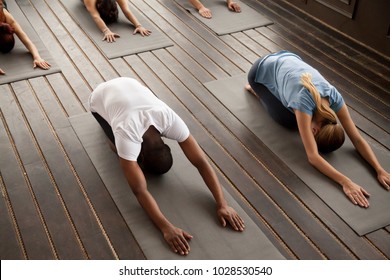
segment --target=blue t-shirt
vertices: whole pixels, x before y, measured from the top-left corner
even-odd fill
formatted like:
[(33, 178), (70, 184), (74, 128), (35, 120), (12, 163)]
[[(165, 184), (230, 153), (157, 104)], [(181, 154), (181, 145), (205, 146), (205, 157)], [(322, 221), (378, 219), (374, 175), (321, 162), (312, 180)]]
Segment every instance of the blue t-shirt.
[(255, 82), (263, 84), (281, 101), (283, 105), (291, 111), (295, 109), (312, 116), (316, 108), (315, 102), (310, 92), (302, 84), (300, 80), (303, 73), (310, 73), (312, 76), (312, 82), (317, 89), (321, 96), (328, 99), (330, 104), (330, 108), (336, 113), (340, 110), (344, 103), (343, 98), (336, 88), (329, 83), (318, 71), (306, 63), (297, 55), (287, 51), (282, 51), (265, 56), (260, 62), (256, 73)]

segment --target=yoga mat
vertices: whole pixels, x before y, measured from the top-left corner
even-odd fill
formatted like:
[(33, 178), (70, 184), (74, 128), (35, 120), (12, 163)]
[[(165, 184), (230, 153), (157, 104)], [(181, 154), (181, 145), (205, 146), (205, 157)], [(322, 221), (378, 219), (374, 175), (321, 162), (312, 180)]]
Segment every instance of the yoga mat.
[(51, 64), (51, 69), (45, 70), (38, 68), (33, 69), (33, 59), (30, 53), (15, 34), (15, 47), (10, 53), (4, 54), (0, 53), (0, 68), (6, 72), (6, 75), (0, 75), (0, 84), (4, 84), (22, 80), (56, 73), (61, 71), (60, 69), (53, 59), (43, 43), (17, 4), (13, 1), (7, 1), (8, 10), (13, 16), (37, 48), (41, 57)]
[(138, 33), (133, 36), (134, 27), (127, 19), (118, 5), (119, 13), (119, 17), (118, 22), (108, 25), (111, 31), (120, 35), (114, 43), (107, 43), (106, 41), (102, 41), (103, 35), (96, 25), (92, 18), (86, 9), (81, 0), (60, 0), (68, 12), (72, 17), (93, 41), (98, 48), (105, 54), (107, 58), (111, 59), (152, 50), (168, 47), (173, 45), (169, 38), (157, 28), (154, 24), (141, 14), (129, 3), (131, 11), (142, 25), (146, 28), (150, 29), (153, 32), (148, 36), (142, 36)]
[[(372, 195), (369, 199), (370, 207), (366, 209), (353, 205), (345, 195), (339, 186), (317, 170), (308, 163), (303, 145), (300, 138), (298, 130), (289, 130), (277, 124), (266, 112), (264, 108), (256, 98), (243, 88), (247, 83), (247, 74), (205, 83), (210, 92), (245, 125), (282, 160), (288, 165), (291, 170), (295, 173), (334, 211), (356, 232), (361, 236), (390, 224), (390, 192), (385, 190), (376, 179), (376, 174), (368, 164), (358, 155), (348, 138), (340, 149), (324, 157), (331, 165), (368, 191)], [(390, 152), (377, 146), (372, 147), (383, 167), (388, 169), (390, 165)]]
[(201, 16), (197, 10), (190, 4), (188, 0), (174, 0), (180, 5), (213, 31), (218, 35), (223, 35), (246, 30), (268, 25), (272, 24), (273, 22), (261, 14), (244, 3), (237, 1), (241, 8), (241, 12), (237, 13), (229, 10), (225, 0), (202, 0), (201, 2), (205, 7), (210, 9), (212, 13), (212, 19), (207, 19)]
[[(236, 232), (229, 227), (223, 229), (217, 218), (215, 202), (210, 192), (197, 171), (189, 162), (176, 142), (165, 139), (166, 143), (170, 145), (174, 160), (173, 168), (167, 173), (161, 176), (147, 175), (148, 189), (156, 200), (165, 216), (176, 226), (190, 233), (194, 237), (190, 242), (191, 250), (186, 259), (285, 259), (239, 205), (226, 191), (224, 193), (229, 205), (233, 207), (245, 221), (246, 227), (244, 232)], [(147, 259), (182, 259), (183, 257), (172, 252), (159, 231), (141, 207), (133, 194), (120, 168), (118, 158), (110, 149), (107, 143), (107, 139), (99, 125), (89, 112), (70, 118), (71, 124), (91, 160), (144, 253)]]

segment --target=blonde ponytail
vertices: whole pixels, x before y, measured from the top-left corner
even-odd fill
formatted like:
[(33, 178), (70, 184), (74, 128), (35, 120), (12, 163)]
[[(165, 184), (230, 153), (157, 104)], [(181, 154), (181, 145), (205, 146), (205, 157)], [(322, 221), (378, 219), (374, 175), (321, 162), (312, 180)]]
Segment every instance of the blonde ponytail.
[(341, 125), (337, 124), (337, 120), (336, 115), (332, 109), (328, 105), (324, 105), (321, 101), (321, 97), (317, 89), (312, 82), (311, 75), (310, 73), (303, 73), (301, 76), (301, 82), (305, 88), (309, 90), (314, 99), (317, 109), (318, 114), (327, 120), (315, 137), (317, 145), (319, 151), (323, 153), (328, 153), (333, 151), (341, 147), (344, 142), (345, 138), (344, 131)]
[(336, 115), (333, 111), (328, 105), (324, 105), (321, 101), (321, 97), (317, 89), (312, 82), (311, 75), (310, 73), (303, 73), (301, 76), (301, 82), (305, 88), (309, 90), (309, 91), (313, 97), (317, 108), (318, 113), (324, 118), (330, 122), (330, 123), (335, 124), (337, 123)]

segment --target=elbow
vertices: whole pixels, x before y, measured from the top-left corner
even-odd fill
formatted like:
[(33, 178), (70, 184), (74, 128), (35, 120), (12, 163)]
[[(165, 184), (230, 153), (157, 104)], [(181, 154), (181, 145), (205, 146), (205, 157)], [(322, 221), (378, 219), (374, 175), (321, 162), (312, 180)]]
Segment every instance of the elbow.
[(316, 165), (318, 161), (318, 155), (308, 155), (307, 158), (308, 162), (313, 166), (317, 166)]

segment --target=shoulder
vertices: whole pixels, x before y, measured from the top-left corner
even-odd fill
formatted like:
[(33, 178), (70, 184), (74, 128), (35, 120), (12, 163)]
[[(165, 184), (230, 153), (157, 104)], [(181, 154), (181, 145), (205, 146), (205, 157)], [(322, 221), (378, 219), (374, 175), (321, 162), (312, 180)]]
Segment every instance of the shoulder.
[(5, 17), (5, 22), (11, 25), (17, 22), (16, 21), (15, 19), (9, 11), (5, 9), (3, 9)]

